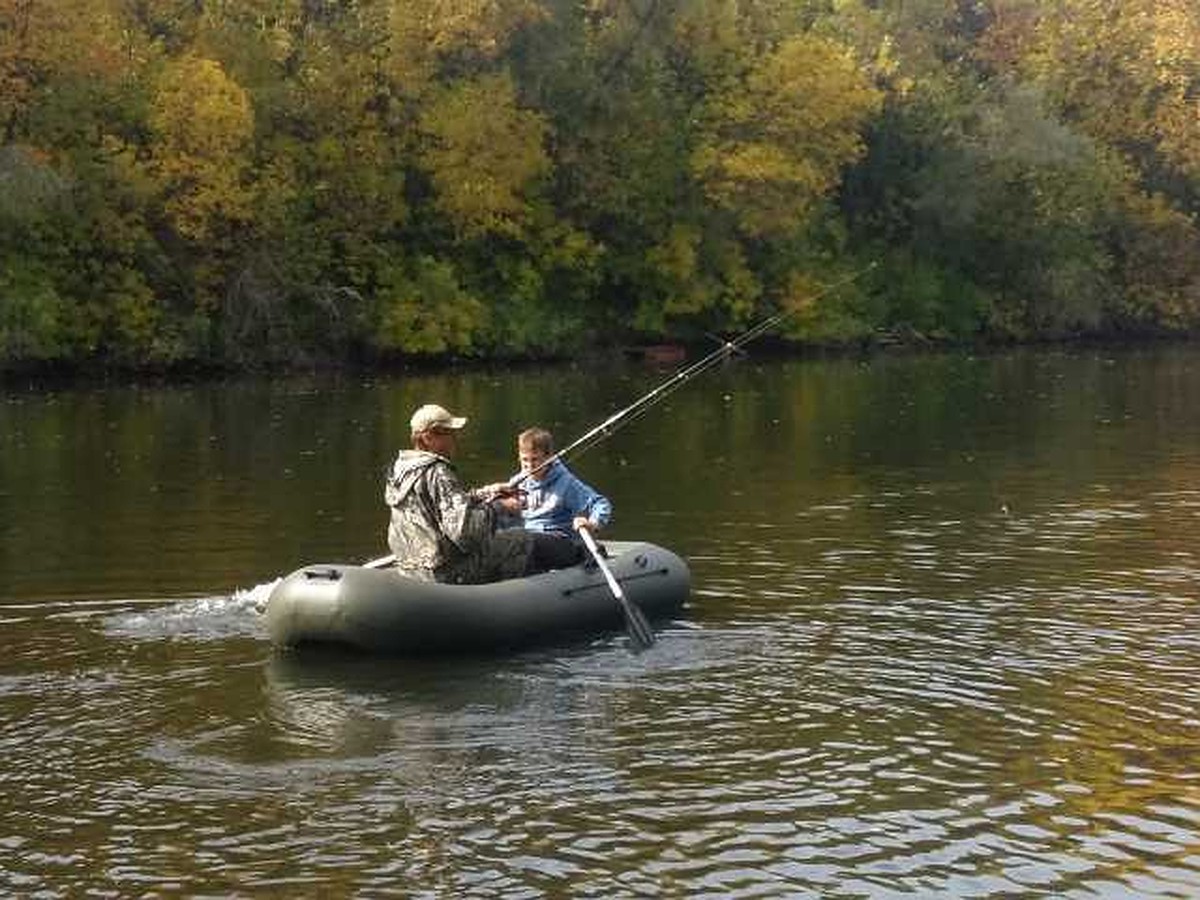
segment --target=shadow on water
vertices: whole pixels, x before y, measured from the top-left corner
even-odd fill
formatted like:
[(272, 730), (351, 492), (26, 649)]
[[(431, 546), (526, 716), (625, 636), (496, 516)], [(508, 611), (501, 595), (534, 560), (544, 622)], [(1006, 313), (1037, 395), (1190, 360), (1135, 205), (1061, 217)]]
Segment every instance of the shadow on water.
[(366, 695), (453, 709), (468, 701), (493, 703), (503, 699), (503, 692), (489, 692), (486, 687), (507, 672), (519, 671), (522, 659), (499, 654), (410, 659), (362, 653), (353, 649), (333, 646), (306, 646), (301, 648), (273, 649), (265, 666), (266, 683), (272, 691), (334, 690), (349, 695)]
[(532, 741), (544, 751), (557, 746), (567, 752), (582, 721), (596, 727), (605, 716), (606, 700), (622, 695), (643, 697), (657, 685), (667, 692), (677, 689), (677, 680), (704, 663), (696, 651), (698, 630), (680, 622), (665, 629), (654, 646), (638, 653), (631, 650), (627, 636), (614, 635), (544, 647), (515, 654), (462, 655), (436, 658), (400, 658), (368, 655), (335, 647), (274, 648), (264, 666), (264, 685), (277, 735), (292, 745), (321, 753), (378, 752), (386, 746), (434, 743), (446, 751), (477, 746), (529, 748)]

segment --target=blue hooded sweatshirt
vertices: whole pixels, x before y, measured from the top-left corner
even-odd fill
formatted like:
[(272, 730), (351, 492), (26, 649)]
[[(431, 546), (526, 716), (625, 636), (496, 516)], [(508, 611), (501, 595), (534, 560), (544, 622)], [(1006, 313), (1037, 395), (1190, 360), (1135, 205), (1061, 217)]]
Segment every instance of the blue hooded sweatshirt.
[(545, 470), (539, 480), (528, 476), (522, 483), (526, 496), (522, 517), (526, 530), (563, 534), (569, 536), (574, 534), (572, 523), (576, 516), (585, 515), (598, 527), (606, 526), (612, 516), (612, 506), (609, 500), (575, 476), (561, 461), (555, 460)]

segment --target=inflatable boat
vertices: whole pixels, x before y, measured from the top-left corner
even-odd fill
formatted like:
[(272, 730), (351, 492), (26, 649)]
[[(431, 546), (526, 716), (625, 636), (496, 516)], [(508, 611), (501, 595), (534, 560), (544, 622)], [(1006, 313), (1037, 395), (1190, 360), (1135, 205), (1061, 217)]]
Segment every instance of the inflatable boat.
[[(578, 634), (601, 634), (623, 628), (623, 611), (594, 561), (533, 576), (480, 585), (455, 585), (417, 581), (401, 575), (397, 570), (338, 564), (307, 565), (281, 580), (267, 600), (266, 621), (271, 638), (277, 645), (339, 644), (370, 651), (414, 655), (503, 650)], [(606, 542), (607, 563), (629, 601), (637, 605), (649, 620), (669, 618), (680, 610), (690, 590), (690, 572), (681, 557), (649, 542)]]

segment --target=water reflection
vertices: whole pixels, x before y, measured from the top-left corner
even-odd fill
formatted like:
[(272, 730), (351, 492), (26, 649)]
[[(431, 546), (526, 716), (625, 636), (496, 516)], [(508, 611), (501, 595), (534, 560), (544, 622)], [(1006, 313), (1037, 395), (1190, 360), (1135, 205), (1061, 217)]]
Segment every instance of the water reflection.
[[(383, 522), (373, 470), (399, 445), (413, 401), (435, 397), (480, 414), (462, 467), (473, 481), (510, 468), (513, 424), (540, 421), (566, 435), (580, 433), (606, 405), (621, 406), (657, 374), (562, 372), (549, 392), (543, 372), (379, 384), (267, 385), (29, 397), (5, 407), (0, 439), (0, 613), (6, 648), (0, 671), (0, 888), (17, 895), (149, 894), (826, 897), (1194, 896), (1200, 893), (1199, 605), (1200, 359), (1192, 350), (1143, 354), (1026, 354), (740, 365), (712, 374), (711, 390), (678, 392), (652, 428), (636, 426), (580, 463), (617, 503), (616, 534), (660, 541), (689, 558), (695, 589), (687, 615), (638, 656), (617, 636), (509, 657), (422, 662), (274, 652), (264, 640), (254, 590), (300, 562), (376, 556)], [(86, 512), (112, 526), (79, 551), (56, 540)]]

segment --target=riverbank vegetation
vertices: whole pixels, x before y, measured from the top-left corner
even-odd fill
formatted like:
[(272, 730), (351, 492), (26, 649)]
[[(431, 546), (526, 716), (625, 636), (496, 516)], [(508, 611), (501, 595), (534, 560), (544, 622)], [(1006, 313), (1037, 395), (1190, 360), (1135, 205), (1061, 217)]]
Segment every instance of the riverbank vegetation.
[[(680, 340), (738, 330), (763, 315), (789, 308), (788, 339), (822, 344), (917, 339), (953, 341), (1192, 333), (1200, 318), (1200, 12), (1190, 0), (920, 0), (899, 4), (852, 0), (243, 0), (239, 3), (167, 0), (0, 0), (0, 365), (256, 366), (439, 356), (522, 357), (632, 341)], [(821, 295), (819, 286), (878, 263), (847, 287)]]

